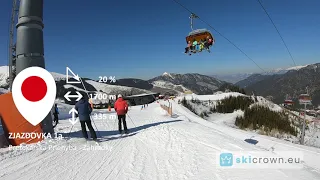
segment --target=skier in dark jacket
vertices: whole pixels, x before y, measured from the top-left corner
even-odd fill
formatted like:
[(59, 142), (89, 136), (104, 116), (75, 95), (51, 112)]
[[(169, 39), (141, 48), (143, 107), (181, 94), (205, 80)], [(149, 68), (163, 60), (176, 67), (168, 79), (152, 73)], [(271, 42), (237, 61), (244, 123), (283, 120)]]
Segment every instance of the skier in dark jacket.
[(87, 126), (90, 132), (91, 138), (94, 140), (98, 139), (97, 138), (96, 134), (92, 126), (91, 121), (90, 115), (92, 111), (92, 109), (90, 104), (83, 96), (82, 99), (78, 102), (76, 103), (75, 108), (78, 112), (78, 115), (81, 125), (83, 136), (86, 139), (88, 139), (88, 135), (87, 133), (86, 126)]
[(55, 127), (59, 122), (58, 121), (58, 117), (59, 111), (57, 105), (58, 104), (55, 104), (54, 111), (53, 113), (54, 117)]
[(115, 103), (114, 108), (117, 113), (118, 117), (118, 122), (119, 132), (122, 133), (122, 122), (123, 124), (125, 133), (128, 133), (128, 131), (126, 123), (126, 114), (128, 110), (128, 105), (126, 101), (124, 100), (123, 99), (121, 94), (119, 94), (118, 97), (117, 101)]

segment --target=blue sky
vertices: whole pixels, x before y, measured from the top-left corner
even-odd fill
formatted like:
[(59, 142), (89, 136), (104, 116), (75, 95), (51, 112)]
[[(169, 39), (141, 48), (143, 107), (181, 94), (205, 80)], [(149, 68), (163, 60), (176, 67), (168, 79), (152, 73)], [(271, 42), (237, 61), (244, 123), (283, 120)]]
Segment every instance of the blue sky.
[[(44, 35), (46, 68), (50, 71), (65, 73), (65, 67), (69, 66), (73, 71), (83, 77), (88, 77), (96, 79), (100, 76), (114, 76), (118, 78), (129, 77), (148, 79), (166, 72), (182, 73), (195, 72), (205, 74), (223, 74), (243, 72), (262, 72), (257, 66), (226, 40), (208, 26), (199, 21), (195, 21), (195, 28), (208, 28), (216, 38), (216, 43), (212, 48), (210, 53), (206, 52), (189, 56), (183, 54), (185, 43), (185, 37), (190, 31), (189, 12), (171, 0), (156, 1), (138, 0), (134, 1), (124, 0), (111, 1), (67, 0), (46, 0), (44, 4)], [(281, 67), (293, 66), (293, 63), (286, 49), (272, 24), (256, 0), (212, 0), (194, 1), (180, 0), (180, 2), (209, 23), (238, 46), (247, 54), (261, 67), (265, 70)], [(287, 44), (294, 58), (297, 65), (319, 62), (320, 22), (319, 0), (261, 0), (275, 23)], [(11, 1), (5, 0), (0, 7), (0, 65), (8, 65), (8, 35), (11, 12)]]

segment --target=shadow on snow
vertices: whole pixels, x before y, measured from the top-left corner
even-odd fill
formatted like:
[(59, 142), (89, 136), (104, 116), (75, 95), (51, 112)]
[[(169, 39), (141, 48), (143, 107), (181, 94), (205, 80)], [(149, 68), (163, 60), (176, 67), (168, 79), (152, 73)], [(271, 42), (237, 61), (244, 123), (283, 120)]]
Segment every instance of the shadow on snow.
[[(93, 122), (92, 124), (94, 128), (96, 131), (97, 136), (100, 142), (106, 141), (113, 140), (117, 139), (131, 136), (135, 135), (140, 132), (139, 131), (150, 128), (150, 127), (157, 126), (163, 124), (172, 123), (181, 121), (183, 120), (173, 120), (169, 121), (166, 121), (148, 124), (128, 129), (129, 130), (129, 134), (124, 134), (121, 136), (116, 136), (114, 135), (119, 135), (119, 131), (118, 130), (106, 131), (102, 131), (96, 130), (95, 124)], [(80, 131), (76, 131), (69, 133), (57, 133), (60, 134), (64, 137), (68, 138), (83, 138), (81, 129)], [(87, 132), (90, 138), (90, 133), (87, 128)]]

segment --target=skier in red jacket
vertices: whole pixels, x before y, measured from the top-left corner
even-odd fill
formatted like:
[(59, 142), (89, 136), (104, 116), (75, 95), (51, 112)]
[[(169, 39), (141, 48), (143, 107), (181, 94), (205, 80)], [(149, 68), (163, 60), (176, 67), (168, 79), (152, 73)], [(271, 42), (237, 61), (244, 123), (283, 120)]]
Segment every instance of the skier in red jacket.
[(118, 98), (114, 105), (114, 108), (117, 113), (118, 117), (118, 122), (119, 132), (122, 133), (122, 129), (121, 122), (122, 121), (124, 128), (125, 133), (126, 133), (127, 135), (128, 131), (126, 123), (126, 114), (128, 110), (128, 105), (126, 101), (124, 100), (123, 99), (121, 93), (120, 95), (119, 93)]

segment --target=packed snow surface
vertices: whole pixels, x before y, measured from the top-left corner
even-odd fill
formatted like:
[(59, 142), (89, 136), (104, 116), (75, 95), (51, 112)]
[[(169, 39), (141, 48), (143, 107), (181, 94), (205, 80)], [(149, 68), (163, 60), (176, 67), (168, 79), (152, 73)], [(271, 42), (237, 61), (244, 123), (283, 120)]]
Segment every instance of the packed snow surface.
[[(239, 93), (232, 92), (226, 93), (218, 92), (213, 95), (189, 95), (185, 96), (188, 101), (192, 99), (201, 101), (198, 103), (193, 103), (189, 101), (192, 105), (196, 113), (199, 115), (205, 111), (209, 116), (203, 118), (211, 122), (214, 122), (220, 124), (226, 125), (230, 127), (239, 128), (235, 126), (236, 117), (243, 116), (244, 112), (241, 110), (237, 110), (232, 113), (210, 113), (210, 107), (213, 107), (218, 101), (231, 96), (235, 97), (238, 96), (247, 96)], [(315, 123), (311, 121), (316, 118), (306, 115), (307, 124), (307, 128), (305, 136), (305, 143), (306, 145), (320, 148), (320, 123)], [(299, 112), (290, 111), (276, 104), (275, 104), (261, 96), (255, 96), (255, 98), (251, 97), (251, 98), (256, 99), (254, 103), (249, 106), (252, 107), (257, 105), (266, 107), (275, 112), (286, 111), (290, 113), (289, 118), (295, 121), (296, 124), (298, 124), (299, 119), (298, 119), (292, 115), (299, 116)], [(277, 134), (278, 138), (280, 138), (293, 143), (299, 143), (299, 137), (295, 137), (288, 134)], [(178, 97), (179, 101), (184, 97)], [(259, 133), (259, 131), (253, 131), (251, 132)], [(167, 101), (164, 105), (168, 105)]]
[(235, 92), (231, 92), (229, 93), (217, 93), (214, 95), (202, 95), (190, 94), (186, 95), (183, 97), (179, 97), (179, 99), (181, 99), (185, 97), (187, 99), (185, 100), (197, 99), (201, 101), (205, 101), (209, 100), (214, 101), (222, 100), (223, 99), (231, 96), (235, 97), (240, 96), (246, 96), (240, 93)]
[[(131, 134), (119, 136), (117, 129), (117, 121), (114, 117), (115, 111), (95, 110), (92, 115), (93, 119), (93, 127), (97, 130), (97, 134), (100, 139), (99, 144), (85, 142), (82, 137), (79, 122), (73, 126), (67, 119), (61, 121), (54, 130), (64, 137), (70, 136), (71, 140), (47, 139), (39, 144), (25, 145), (31, 149), (25, 150), (0, 149), (0, 179), (12, 180), (25, 179), (86, 179), (135, 180), (180, 180), (184, 179), (201, 180), (246, 180), (250, 179), (259, 180), (315, 180), (320, 179), (320, 149), (291, 144), (284, 141), (236, 129), (217, 123), (207, 121), (197, 116), (176, 102), (172, 101), (174, 116), (170, 118), (158, 103), (149, 104), (146, 108), (141, 110), (140, 106), (130, 108), (127, 118), (127, 124)], [(280, 151), (300, 151), (304, 153), (303, 169), (225, 169), (217, 168), (217, 154), (228, 151), (261, 151), (266, 154), (271, 154), (270, 147), (275, 149), (273, 153)], [(68, 110), (73, 107), (59, 103), (58, 105), (65, 119), (68, 115)], [(252, 137), (260, 142), (256, 145), (252, 145), (243, 140)], [(103, 119), (99, 118), (98, 113), (104, 114), (108, 118)]]

